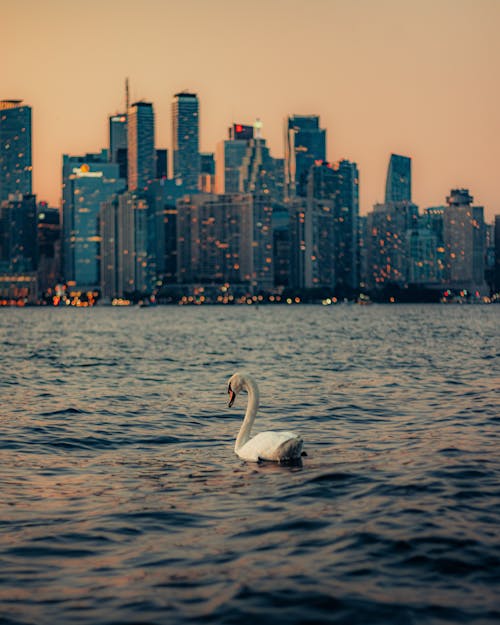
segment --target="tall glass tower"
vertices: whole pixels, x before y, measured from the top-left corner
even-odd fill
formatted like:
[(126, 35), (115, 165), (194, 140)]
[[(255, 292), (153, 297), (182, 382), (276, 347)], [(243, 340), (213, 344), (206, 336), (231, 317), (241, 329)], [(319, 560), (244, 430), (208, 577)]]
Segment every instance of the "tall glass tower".
[(201, 170), (199, 148), (199, 101), (197, 95), (186, 91), (175, 94), (172, 106), (173, 140), (173, 177), (188, 190), (194, 190), (198, 188), (198, 181)]
[(81, 290), (99, 288), (100, 282), (100, 247), (99, 214), (101, 203), (109, 200), (112, 196), (125, 190), (125, 180), (119, 177), (119, 164), (108, 162), (105, 149), (101, 154), (87, 154), (83, 156), (63, 155), (63, 228), (62, 239), (63, 261), (63, 274), (65, 279), (71, 286), (75, 286)]
[(303, 197), (307, 196), (307, 178), (310, 168), (317, 161), (326, 161), (326, 130), (320, 127), (319, 116), (313, 115), (292, 115), (285, 120), (285, 197), (292, 198), (297, 195)]
[(153, 105), (147, 102), (139, 101), (130, 106), (127, 116), (128, 150), (128, 190), (141, 191), (146, 189), (151, 181), (156, 178), (155, 128), (155, 123)]
[(1, 100), (0, 105), (0, 202), (9, 199), (9, 195), (16, 194), (32, 194), (32, 159), (31, 128), (32, 122), (31, 107), (24, 105), (22, 100)]
[(391, 154), (387, 175), (386, 183), (385, 202), (411, 202), (411, 158), (409, 157), (393, 154)]
[(120, 165), (120, 177), (126, 179), (128, 174), (127, 154), (128, 150), (127, 123), (127, 117), (126, 112), (122, 114), (117, 114), (109, 117), (109, 161)]

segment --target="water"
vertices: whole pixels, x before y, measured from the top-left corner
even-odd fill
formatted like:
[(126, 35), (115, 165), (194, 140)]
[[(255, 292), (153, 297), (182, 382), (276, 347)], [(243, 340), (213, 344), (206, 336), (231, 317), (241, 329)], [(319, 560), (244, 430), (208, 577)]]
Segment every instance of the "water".
[[(500, 467), (498, 439), (500, 371), (499, 306), (243, 307), (124, 309), (30, 309), (1, 311), (0, 415), (0, 622), (7, 625), (110, 624), (321, 624), (484, 624), (500, 622)], [(293, 429), (302, 434), (308, 455), (301, 466), (244, 463), (232, 453), (246, 398), (240, 395), (232, 409), (227, 409), (227, 379), (236, 369), (250, 370), (261, 384), (262, 405), (255, 429)]]

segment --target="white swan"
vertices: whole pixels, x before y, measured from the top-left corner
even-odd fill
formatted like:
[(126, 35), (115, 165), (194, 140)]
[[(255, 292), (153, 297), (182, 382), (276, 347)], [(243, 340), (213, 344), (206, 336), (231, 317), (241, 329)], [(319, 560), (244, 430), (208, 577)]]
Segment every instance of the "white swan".
[(264, 431), (250, 439), (251, 430), (259, 405), (259, 391), (255, 381), (249, 374), (236, 373), (229, 379), (228, 390), (229, 398), (228, 407), (232, 406), (237, 394), (245, 390), (248, 394), (248, 401), (246, 413), (235, 443), (235, 453), (244, 460), (257, 462), (263, 460), (282, 462), (299, 460), (302, 454), (303, 439), (298, 435), (289, 431), (280, 432), (270, 431)]

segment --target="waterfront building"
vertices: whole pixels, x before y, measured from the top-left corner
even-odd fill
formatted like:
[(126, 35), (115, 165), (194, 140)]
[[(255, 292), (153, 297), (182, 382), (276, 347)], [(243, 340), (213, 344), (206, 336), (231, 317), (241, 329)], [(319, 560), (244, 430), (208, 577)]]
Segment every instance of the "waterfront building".
[(444, 217), (445, 205), (426, 208), (421, 219), (422, 227), (427, 229), (434, 235), (436, 246), (434, 254), (435, 262), (435, 278), (437, 282), (444, 283), (445, 279), (445, 267), (446, 265), (444, 239)]
[(128, 176), (128, 148), (127, 113), (119, 113), (109, 117), (109, 158), (110, 162), (119, 164), (120, 168), (119, 170), (120, 178), (127, 180)]
[(101, 203), (107, 201), (115, 194), (125, 190), (126, 186), (125, 180), (119, 177), (119, 163), (109, 163), (106, 149), (99, 154), (89, 154), (82, 156), (63, 155), (63, 234), (62, 238), (63, 258), (63, 277), (71, 287), (81, 291), (99, 289), (100, 281), (100, 237), (98, 220)]
[(128, 122), (127, 128), (128, 138), (128, 190), (142, 192), (147, 188), (151, 181), (155, 179), (157, 175), (155, 144), (155, 123), (153, 105), (147, 102), (139, 101), (129, 107), (127, 116)]
[(367, 244), (368, 234), (368, 222), (366, 214), (358, 217), (358, 231), (359, 253), (359, 272), (360, 288), (361, 292), (367, 288), (368, 264)]
[(339, 295), (345, 297), (350, 297), (357, 293), (360, 281), (359, 228), (359, 171), (356, 163), (344, 159), (332, 165), (335, 176), (335, 201), (334, 210), (335, 232), (335, 288)]
[(166, 285), (176, 282), (177, 268), (177, 202), (185, 193), (182, 185), (178, 185), (175, 180), (160, 179), (151, 184), (147, 194), (147, 199), (149, 206), (149, 217), (152, 228), (155, 234), (150, 251), (150, 256), (156, 269), (156, 278)]
[(31, 303), (35, 303), (38, 295), (37, 272), (38, 256), (36, 210), (36, 200), (33, 194), (10, 194), (9, 199), (0, 203), (0, 300), (21, 300)]
[(494, 279), (494, 292), (500, 294), (500, 215), (496, 215), (494, 225), (494, 248), (495, 252)]
[(484, 278), (485, 264), (485, 227), (483, 206), (472, 206), (473, 198), (467, 189), (452, 189), (447, 199), (447, 206), (444, 212), (443, 221), (443, 233), (446, 261), (446, 280), (450, 287), (467, 291), (484, 293), (486, 289)]
[(309, 170), (307, 202), (303, 204), (296, 202), (292, 215), (293, 226), (292, 253), (295, 257), (293, 261), (296, 288), (329, 288), (336, 291), (342, 297), (352, 297), (359, 287), (359, 249), (358, 230), (359, 208), (359, 177), (357, 165), (346, 160), (332, 164), (325, 162), (313, 164)]
[(291, 286), (291, 235), (290, 210), (290, 204), (274, 206), (272, 217), (273, 242), (274, 286), (278, 289)]
[(368, 272), (367, 277), (367, 283), (370, 288), (379, 289), (389, 285), (406, 286), (408, 279), (409, 254), (408, 233), (418, 228), (418, 207), (410, 202), (392, 202), (374, 205), (372, 212), (367, 215), (367, 230), (366, 247)]
[(15, 274), (24, 274), (36, 271), (38, 263), (38, 247), (37, 234), (36, 199), (34, 195), (17, 193), (9, 195), (9, 199), (0, 203), (0, 272)]
[(30, 195), (32, 191), (32, 109), (20, 100), (1, 100), (0, 105), (0, 202), (9, 200), (10, 195)]
[(284, 175), (285, 195), (288, 199), (298, 196), (305, 197), (307, 193), (307, 178), (310, 167), (317, 161), (326, 161), (326, 130), (321, 128), (319, 116), (313, 115), (292, 115), (285, 120), (285, 171)]
[(103, 296), (110, 299), (123, 297), (137, 299), (151, 292), (152, 287), (148, 267), (148, 252), (147, 248), (148, 228), (148, 205), (146, 199), (132, 192), (126, 192), (115, 196), (102, 203), (100, 214), (100, 228), (102, 264), (101, 281), (101, 287)]
[[(260, 268), (254, 266), (254, 246), (253, 202), (250, 194), (200, 194), (184, 197), (177, 202), (177, 279), (181, 283), (222, 284), (237, 284), (246, 283), (250, 289), (257, 278)], [(258, 282), (254, 287), (259, 288)]]
[(495, 225), (494, 222), (489, 224), (485, 224), (485, 281), (488, 286), (490, 293), (491, 294), (495, 292)]
[(419, 221), (419, 225), (411, 230), (407, 232), (408, 259), (407, 274), (406, 278), (408, 283), (419, 285), (428, 285), (440, 283), (439, 265), (438, 263), (437, 252), (438, 247), (436, 234)]
[(199, 147), (199, 101), (196, 94), (185, 91), (175, 94), (172, 106), (172, 118), (173, 130), (172, 134), (173, 154), (173, 177), (187, 189), (193, 191), (198, 190), (199, 176), (201, 171)]
[(38, 202), (37, 209), (37, 229), (38, 251), (38, 278), (39, 292), (42, 294), (53, 288), (60, 281), (61, 265), (60, 267), (61, 255), (61, 227), (60, 212), (58, 208), (50, 207), (47, 202)]
[(395, 154), (391, 154), (387, 173), (385, 193), (385, 203), (394, 202), (412, 202), (411, 158)]

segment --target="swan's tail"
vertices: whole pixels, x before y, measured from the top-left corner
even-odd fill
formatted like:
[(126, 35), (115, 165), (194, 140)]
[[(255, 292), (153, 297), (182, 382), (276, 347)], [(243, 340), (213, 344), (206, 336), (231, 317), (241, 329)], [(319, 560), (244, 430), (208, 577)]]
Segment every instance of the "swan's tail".
[(302, 454), (303, 440), (302, 438), (297, 436), (286, 441), (280, 445), (277, 451), (277, 455), (280, 462), (287, 462), (294, 461), (300, 459)]

